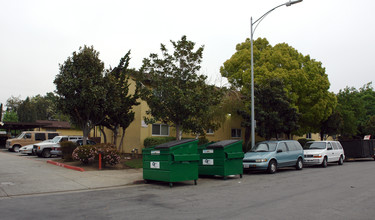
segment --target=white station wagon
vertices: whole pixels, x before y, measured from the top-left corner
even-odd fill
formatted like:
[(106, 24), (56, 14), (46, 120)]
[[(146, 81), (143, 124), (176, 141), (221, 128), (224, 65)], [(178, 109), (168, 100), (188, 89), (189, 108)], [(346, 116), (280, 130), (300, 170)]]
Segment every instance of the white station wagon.
[(309, 141), (311, 142), (307, 142), (304, 146), (304, 164), (307, 165), (320, 165), (323, 167), (327, 167), (328, 163), (335, 162), (336, 162), (340, 165), (342, 165), (344, 161), (345, 157), (344, 151), (342, 146), (341, 146), (340, 142), (336, 141)]

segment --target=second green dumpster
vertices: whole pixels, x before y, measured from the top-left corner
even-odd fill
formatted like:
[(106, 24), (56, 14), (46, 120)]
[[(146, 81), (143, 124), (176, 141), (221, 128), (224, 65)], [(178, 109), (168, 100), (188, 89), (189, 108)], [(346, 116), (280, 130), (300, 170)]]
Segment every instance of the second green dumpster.
[(200, 160), (198, 170), (199, 175), (218, 175), (223, 176), (225, 180), (229, 175), (239, 175), (242, 179), (243, 170), (243, 166), (242, 162), (244, 155), (242, 151), (242, 140), (226, 140), (210, 144), (208, 144), (198, 149), (200, 156)]
[(173, 182), (177, 182), (190, 180), (194, 180), (195, 185), (198, 178), (198, 168), (199, 154), (197, 154), (197, 146), (198, 140), (190, 139), (186, 139), (182, 140), (179, 140), (166, 143), (149, 148), (143, 149), (143, 177), (145, 181), (150, 180), (154, 180), (168, 182), (170, 186), (173, 186)]

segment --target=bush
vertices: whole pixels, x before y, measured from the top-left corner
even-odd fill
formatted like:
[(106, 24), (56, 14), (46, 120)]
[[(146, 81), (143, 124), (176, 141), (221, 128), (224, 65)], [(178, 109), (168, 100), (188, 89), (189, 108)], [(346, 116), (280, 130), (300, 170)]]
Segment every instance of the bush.
[(60, 143), (62, 155), (62, 159), (63, 158), (65, 162), (72, 161), (73, 161), (73, 155), (72, 157), (73, 151), (77, 148), (76, 144), (70, 141), (65, 141)]
[(99, 144), (94, 146), (97, 148), (97, 153), (101, 153), (102, 157), (102, 162), (103, 166), (108, 165), (114, 166), (115, 165), (119, 163), (121, 159), (120, 152), (115, 148), (117, 147), (111, 144)]
[(298, 139), (298, 141), (301, 145), (303, 148), (305, 144), (309, 141), (315, 141), (312, 139), (300, 138), (302, 139)]
[(119, 163), (121, 159), (120, 153), (116, 148), (114, 145), (108, 144), (99, 144), (95, 145), (86, 145), (78, 147), (73, 151), (73, 159), (81, 161), (84, 164), (88, 164), (92, 162), (97, 161), (99, 157), (99, 153), (101, 154), (102, 160), (102, 164), (103, 166), (107, 165), (111, 165), (111, 166), (115, 165)]
[(82, 162), (84, 164), (88, 164), (94, 161), (98, 154), (96, 146), (88, 145), (84, 145), (78, 147), (74, 150), (72, 155), (74, 160), (78, 160)]
[(174, 137), (149, 137), (144, 140), (144, 145), (146, 148), (158, 145), (172, 141), (176, 140), (176, 138)]

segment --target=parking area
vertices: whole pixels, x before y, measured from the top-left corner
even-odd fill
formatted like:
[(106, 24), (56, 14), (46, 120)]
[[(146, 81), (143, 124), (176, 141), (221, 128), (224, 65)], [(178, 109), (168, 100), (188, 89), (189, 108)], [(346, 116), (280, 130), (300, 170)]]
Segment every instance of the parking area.
[(46, 193), (68, 191), (87, 190), (99, 188), (122, 186), (132, 184), (134, 181), (142, 179), (142, 171), (139, 169), (115, 170), (107, 170), (82, 172), (64, 168), (47, 163), (51, 158), (39, 158), (35, 156), (24, 156), (19, 153), (9, 152), (4, 149), (0, 149), (0, 197), (7, 197), (23, 195), (40, 194)]

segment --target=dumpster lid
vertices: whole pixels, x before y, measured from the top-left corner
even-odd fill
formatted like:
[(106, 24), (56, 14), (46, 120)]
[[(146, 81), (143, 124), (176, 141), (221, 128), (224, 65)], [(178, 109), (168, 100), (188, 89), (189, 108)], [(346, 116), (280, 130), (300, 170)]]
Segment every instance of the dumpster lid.
[(178, 140), (170, 142), (169, 142), (162, 144), (156, 146), (155, 149), (159, 149), (168, 148), (178, 145), (190, 142), (195, 141), (195, 139), (184, 139), (182, 140)]
[(207, 149), (220, 148), (224, 148), (224, 147), (232, 144), (238, 142), (240, 142), (240, 140), (226, 140), (218, 142), (217, 142), (208, 146), (207, 145)]

